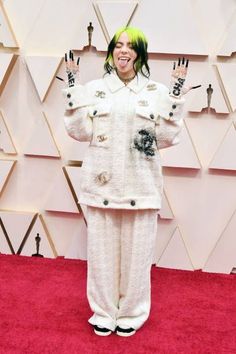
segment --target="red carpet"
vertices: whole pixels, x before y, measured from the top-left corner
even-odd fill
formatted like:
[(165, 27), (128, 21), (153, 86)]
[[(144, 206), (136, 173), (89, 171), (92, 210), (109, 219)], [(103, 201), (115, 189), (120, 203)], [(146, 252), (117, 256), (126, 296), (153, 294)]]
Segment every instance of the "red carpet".
[(89, 353), (100, 354), (142, 354), (150, 353), (167, 354), (177, 353), (192, 354), (211, 354), (236, 353), (236, 275), (222, 275), (193, 272), (169, 270), (153, 267), (152, 274), (152, 309), (149, 321), (133, 337), (123, 338), (113, 335), (109, 337), (99, 337), (94, 334), (87, 320), (91, 313), (87, 303), (85, 290), (86, 282), (86, 262), (74, 260), (29, 258), (21, 256), (10, 256), (0, 255), (0, 354), (12, 353), (41, 354), (53, 353), (58, 354), (85, 354)]

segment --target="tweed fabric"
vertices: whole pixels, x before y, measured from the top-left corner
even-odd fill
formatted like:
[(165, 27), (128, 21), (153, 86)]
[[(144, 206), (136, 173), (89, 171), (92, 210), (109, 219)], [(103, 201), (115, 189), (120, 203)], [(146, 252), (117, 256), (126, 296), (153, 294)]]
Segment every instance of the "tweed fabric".
[(96, 207), (122, 209), (159, 209), (161, 205), (163, 187), (162, 168), (159, 150), (178, 143), (183, 122), (181, 115), (184, 99), (174, 99), (170, 97), (168, 89), (163, 85), (150, 80), (139, 74), (127, 86), (114, 74), (110, 74), (99, 80), (92, 81), (84, 85), (66, 89), (63, 92), (65, 98), (66, 112), (64, 119), (66, 128), (69, 135), (77, 140), (90, 142), (81, 170), (81, 193), (79, 197), (79, 203)]
[(119, 210), (109, 209), (105, 210), (100, 208), (88, 207), (87, 219), (88, 223), (88, 267), (87, 294), (90, 306), (94, 314), (88, 321), (94, 325), (99, 325), (114, 330), (117, 325), (129, 327), (136, 329), (140, 328), (147, 319), (150, 311), (150, 270), (152, 264), (157, 225), (157, 210)]

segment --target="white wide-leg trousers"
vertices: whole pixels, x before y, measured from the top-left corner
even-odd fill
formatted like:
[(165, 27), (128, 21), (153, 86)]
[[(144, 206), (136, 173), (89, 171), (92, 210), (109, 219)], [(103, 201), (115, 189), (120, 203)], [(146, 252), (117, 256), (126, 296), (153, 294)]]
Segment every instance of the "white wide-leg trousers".
[(140, 328), (149, 316), (150, 308), (150, 292), (151, 288), (150, 279), (150, 273), (153, 257), (157, 226), (157, 210), (119, 210), (88, 207), (87, 213), (88, 231), (88, 268), (87, 291), (88, 300), (94, 315), (89, 319), (89, 323), (105, 327), (114, 331), (116, 326), (125, 327)]

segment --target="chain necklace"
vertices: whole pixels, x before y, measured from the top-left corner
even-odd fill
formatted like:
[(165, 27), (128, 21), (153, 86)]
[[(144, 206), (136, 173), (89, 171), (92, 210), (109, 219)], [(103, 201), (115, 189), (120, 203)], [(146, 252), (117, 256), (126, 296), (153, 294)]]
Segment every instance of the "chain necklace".
[(125, 85), (126, 87), (135, 77), (134, 75), (133, 77), (125, 79), (121, 79), (121, 80)]
[(126, 86), (134, 79), (136, 75), (133, 76), (129, 78), (121, 78), (118, 74), (118, 76), (120, 79), (124, 84)]

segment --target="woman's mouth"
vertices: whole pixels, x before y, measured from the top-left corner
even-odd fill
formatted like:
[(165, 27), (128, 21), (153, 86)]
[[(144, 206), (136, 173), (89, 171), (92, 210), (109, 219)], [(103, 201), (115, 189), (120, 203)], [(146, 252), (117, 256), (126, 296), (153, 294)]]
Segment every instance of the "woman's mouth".
[(121, 67), (125, 67), (130, 60), (130, 58), (126, 57), (121, 57), (117, 60), (119, 60), (119, 63)]

